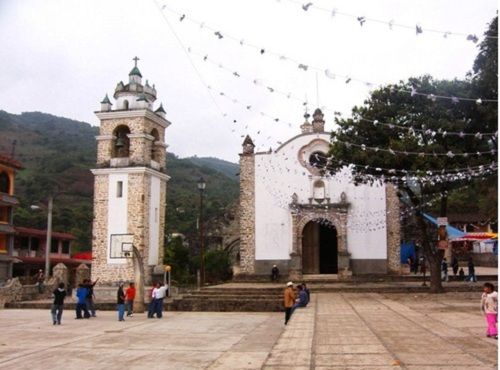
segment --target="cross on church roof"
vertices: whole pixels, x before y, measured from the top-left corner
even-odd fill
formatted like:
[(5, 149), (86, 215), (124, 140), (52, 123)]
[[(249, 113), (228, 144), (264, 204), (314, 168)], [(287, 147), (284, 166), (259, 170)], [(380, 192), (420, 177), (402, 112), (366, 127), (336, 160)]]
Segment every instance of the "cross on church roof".
[(140, 58), (138, 58), (136, 55), (133, 59), (135, 63), (135, 67), (137, 67), (137, 63), (139, 59), (140, 60)]

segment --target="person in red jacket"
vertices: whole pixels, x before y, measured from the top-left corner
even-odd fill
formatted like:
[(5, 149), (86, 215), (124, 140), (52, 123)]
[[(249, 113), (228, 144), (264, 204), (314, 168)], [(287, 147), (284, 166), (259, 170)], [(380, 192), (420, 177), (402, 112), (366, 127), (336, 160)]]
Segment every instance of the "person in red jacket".
[(135, 298), (136, 292), (135, 283), (131, 282), (130, 281), (129, 286), (126, 290), (125, 294), (126, 298), (126, 302), (127, 316), (132, 316), (133, 314), (133, 303)]

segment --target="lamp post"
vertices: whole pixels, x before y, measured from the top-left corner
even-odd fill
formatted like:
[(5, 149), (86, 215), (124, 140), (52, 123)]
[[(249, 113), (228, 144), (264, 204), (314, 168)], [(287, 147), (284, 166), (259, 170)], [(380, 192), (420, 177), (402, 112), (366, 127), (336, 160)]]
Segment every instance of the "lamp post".
[[(52, 234), (52, 222), (53, 200), (53, 196), (49, 196), (48, 200), (47, 215), (47, 234), (46, 238), (45, 257), (45, 276), (47, 280), (50, 275), (50, 254)], [(35, 205), (31, 205), (30, 209), (40, 209), (40, 207)]]
[(203, 177), (200, 177), (198, 181), (197, 186), (200, 192), (200, 209), (199, 220), (200, 242), (200, 284), (203, 288), (205, 281), (205, 271), (204, 250), (204, 237), (203, 232), (204, 234), (203, 219), (203, 195), (206, 185), (206, 183)]

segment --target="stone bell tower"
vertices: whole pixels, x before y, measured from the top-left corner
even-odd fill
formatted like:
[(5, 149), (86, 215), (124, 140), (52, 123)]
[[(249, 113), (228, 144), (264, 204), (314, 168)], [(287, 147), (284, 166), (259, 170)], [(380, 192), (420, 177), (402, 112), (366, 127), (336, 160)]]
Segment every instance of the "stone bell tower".
[[(150, 86), (148, 82), (142, 83), (142, 76), (137, 66), (138, 57), (130, 73), (128, 83), (118, 82), (113, 96), (115, 100), (114, 107), (107, 94), (101, 103), (101, 110), (95, 112), (100, 121), (100, 132), (97, 138), (97, 167), (91, 171), (94, 175), (94, 199), (92, 280), (99, 278), (99, 284), (109, 285), (118, 281), (134, 281), (134, 263), (142, 270), (144, 283), (150, 284), (153, 267), (162, 263), (165, 219), (166, 187), (169, 177), (166, 173), (166, 157), (165, 130), (171, 123), (164, 118), (166, 113), (161, 105), (154, 111), (153, 106), (156, 99), (156, 90), (154, 85)], [(134, 261), (131, 257), (134, 248), (137, 253)]]

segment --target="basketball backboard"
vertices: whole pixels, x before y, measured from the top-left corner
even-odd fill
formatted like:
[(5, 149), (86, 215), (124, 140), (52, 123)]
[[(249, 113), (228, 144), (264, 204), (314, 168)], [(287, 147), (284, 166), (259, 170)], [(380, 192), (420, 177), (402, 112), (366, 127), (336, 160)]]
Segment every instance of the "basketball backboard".
[(133, 252), (133, 234), (111, 234), (110, 241), (110, 259), (125, 258), (132, 258)]

